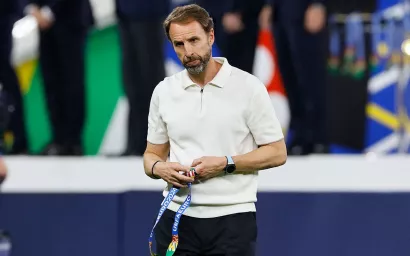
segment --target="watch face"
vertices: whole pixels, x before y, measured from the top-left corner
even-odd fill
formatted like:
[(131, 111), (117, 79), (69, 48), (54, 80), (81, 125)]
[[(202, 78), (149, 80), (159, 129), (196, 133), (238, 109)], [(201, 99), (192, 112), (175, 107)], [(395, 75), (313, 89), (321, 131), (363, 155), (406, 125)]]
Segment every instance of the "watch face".
[(227, 172), (229, 173), (233, 173), (231, 172), (235, 171), (236, 167), (233, 165), (228, 165), (227, 168)]

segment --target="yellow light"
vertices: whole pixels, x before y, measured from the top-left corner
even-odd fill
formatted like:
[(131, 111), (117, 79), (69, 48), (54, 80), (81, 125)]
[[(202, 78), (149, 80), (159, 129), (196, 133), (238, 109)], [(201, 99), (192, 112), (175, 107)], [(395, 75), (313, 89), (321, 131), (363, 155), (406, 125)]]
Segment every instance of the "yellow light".
[(407, 40), (404, 40), (401, 46), (401, 49), (404, 54), (408, 56), (410, 56), (410, 39), (405, 39)]

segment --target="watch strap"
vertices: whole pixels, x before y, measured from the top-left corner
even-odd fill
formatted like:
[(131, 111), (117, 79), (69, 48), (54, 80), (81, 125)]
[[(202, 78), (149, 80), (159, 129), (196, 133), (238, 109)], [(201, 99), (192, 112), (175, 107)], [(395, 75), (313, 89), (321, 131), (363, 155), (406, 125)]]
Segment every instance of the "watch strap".
[(231, 165), (234, 164), (233, 158), (230, 156), (226, 156), (227, 160), (227, 165)]

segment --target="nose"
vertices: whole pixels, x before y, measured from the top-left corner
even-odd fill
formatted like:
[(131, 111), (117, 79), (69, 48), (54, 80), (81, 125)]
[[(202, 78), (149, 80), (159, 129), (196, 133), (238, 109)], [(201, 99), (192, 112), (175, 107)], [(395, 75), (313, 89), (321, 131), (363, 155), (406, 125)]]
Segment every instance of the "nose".
[(185, 55), (189, 57), (193, 55), (194, 52), (192, 47), (189, 45), (185, 45)]

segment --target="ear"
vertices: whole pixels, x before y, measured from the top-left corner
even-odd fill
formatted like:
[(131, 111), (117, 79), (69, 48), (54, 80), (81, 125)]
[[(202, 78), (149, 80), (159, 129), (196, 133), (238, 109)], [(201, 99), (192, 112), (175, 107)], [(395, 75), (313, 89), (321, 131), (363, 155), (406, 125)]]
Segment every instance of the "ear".
[(208, 40), (209, 38), (209, 44), (212, 46), (213, 45), (215, 40), (215, 36), (214, 29), (212, 28), (209, 33)]

